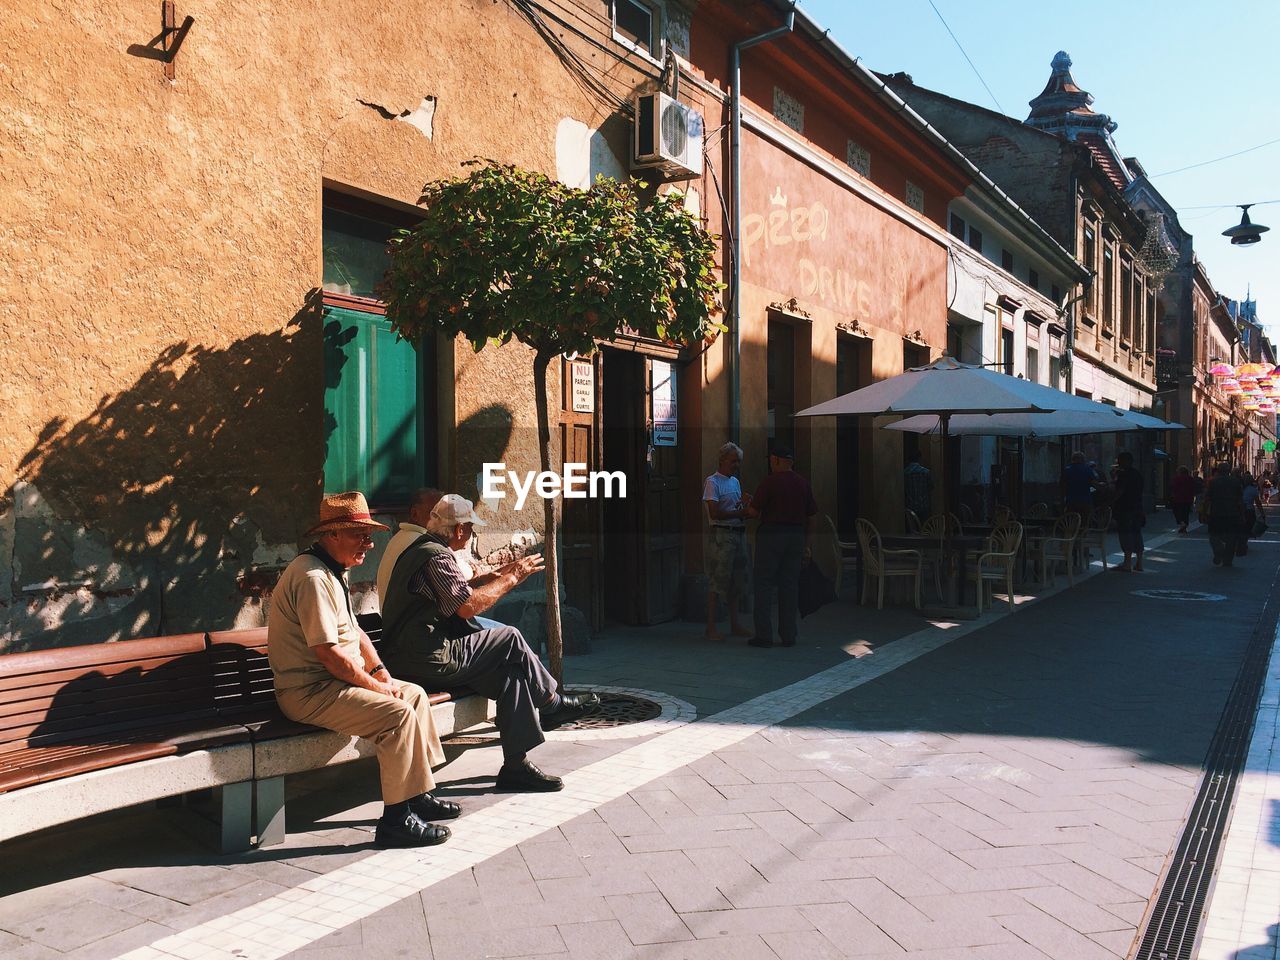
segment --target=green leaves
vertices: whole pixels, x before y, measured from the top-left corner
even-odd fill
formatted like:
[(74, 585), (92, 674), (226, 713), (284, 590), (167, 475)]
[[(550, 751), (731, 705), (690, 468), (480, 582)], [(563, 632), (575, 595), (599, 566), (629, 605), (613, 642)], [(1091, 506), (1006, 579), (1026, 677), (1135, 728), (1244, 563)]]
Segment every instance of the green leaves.
[(713, 319), (720, 309), (715, 259), (716, 240), (684, 208), (679, 194), (641, 198), (631, 183), (601, 178), (587, 191), (570, 188), (542, 174), (487, 161), (462, 177), (426, 184), (421, 198), (427, 215), (416, 228), (390, 241), (391, 265), (382, 288), (389, 320), (400, 336), (414, 343), (435, 332), (465, 336), (477, 351), (487, 345), (517, 339), (543, 353), (589, 352), (598, 340), (613, 340), (624, 326), (644, 335), (680, 345), (712, 338), (725, 328)]

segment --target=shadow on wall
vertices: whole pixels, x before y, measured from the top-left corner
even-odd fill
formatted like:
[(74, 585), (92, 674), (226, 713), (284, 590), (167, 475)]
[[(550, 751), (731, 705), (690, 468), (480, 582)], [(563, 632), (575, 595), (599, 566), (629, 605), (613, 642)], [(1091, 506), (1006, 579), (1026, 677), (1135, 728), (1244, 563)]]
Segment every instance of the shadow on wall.
[(246, 337), (221, 350), (182, 342), (167, 348), (131, 387), (103, 398), (94, 412), (76, 424), (54, 416), (20, 463), (17, 483), (6, 493), (13, 503), (10, 553), (13, 558), (10, 623), (0, 620), (0, 652), (228, 627), (244, 618), (295, 552), (297, 538), (312, 513), (320, 485), (324, 442), (334, 425), (323, 422), (319, 296), (314, 290), (283, 331)]
[(456, 492), (476, 503), (479, 499), (478, 480), (485, 462), (503, 462), (508, 458), (513, 434), (513, 413), (506, 405), (492, 404), (475, 412), (457, 425), (455, 459)]

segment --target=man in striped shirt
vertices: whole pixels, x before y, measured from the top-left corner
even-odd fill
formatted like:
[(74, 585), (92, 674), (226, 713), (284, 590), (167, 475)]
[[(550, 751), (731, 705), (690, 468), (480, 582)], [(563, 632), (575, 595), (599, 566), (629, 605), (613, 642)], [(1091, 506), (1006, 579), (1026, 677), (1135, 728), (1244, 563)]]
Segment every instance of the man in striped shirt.
[(509, 626), (487, 627), (476, 618), (531, 575), (544, 570), (542, 555), (534, 553), (500, 567), (492, 576), (469, 583), (453, 552), (466, 546), (476, 527), (486, 525), (475, 513), (471, 502), (454, 493), (444, 496), (433, 509), (424, 534), (399, 555), (387, 584), (383, 607), (383, 658), (398, 675), (410, 677), (430, 692), (469, 687), (494, 701), (504, 760), (497, 779), (499, 789), (518, 791), (547, 791), (563, 789), (562, 779), (543, 773), (527, 759), (527, 752), (545, 740), (543, 731), (594, 710), (600, 702), (595, 695), (561, 695), (554, 680), (517, 629)]

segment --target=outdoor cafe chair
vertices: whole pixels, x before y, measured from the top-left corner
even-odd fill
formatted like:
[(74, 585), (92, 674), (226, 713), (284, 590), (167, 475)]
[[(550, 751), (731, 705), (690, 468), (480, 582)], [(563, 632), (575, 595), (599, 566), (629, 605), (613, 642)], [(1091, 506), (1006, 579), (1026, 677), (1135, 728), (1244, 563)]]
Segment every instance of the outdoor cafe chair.
[(914, 599), (916, 608), (921, 609), (921, 593), (922, 559), (921, 552), (913, 549), (899, 550), (887, 550), (883, 548), (879, 531), (871, 522), (860, 517), (856, 522), (858, 538), (861, 550), (863, 576), (860, 603), (865, 604), (867, 599), (870, 579), (874, 577), (879, 579), (877, 609), (883, 609), (885, 582), (888, 577), (913, 577), (915, 582)]
[(996, 534), (1005, 535), (1001, 532), (1011, 529), (1016, 530), (1017, 535), (1016, 542), (1019, 550), (1021, 549), (1024, 530), (1024, 526), (1021, 522), (1010, 519), (998, 521), (993, 527), (991, 533), (987, 536), (985, 544), (979, 548), (972, 548), (966, 551), (967, 562), (973, 563), (983, 554), (989, 552), (994, 549), (991, 545)]
[(1012, 521), (1015, 519), (1014, 514), (1011, 508), (1002, 504), (996, 506), (994, 512), (994, 521), (997, 526), (1006, 521)]
[(857, 556), (858, 544), (854, 542), (842, 541), (839, 537), (838, 531), (830, 515), (824, 514), (823, 519), (829, 535), (832, 546), (835, 595), (839, 597), (844, 571), (846, 567), (856, 572), (858, 560)]
[(1046, 519), (1050, 517), (1051, 513), (1049, 505), (1044, 502), (1038, 502), (1031, 505), (1027, 510), (1027, 517), (1031, 519)]
[(1106, 536), (1112, 520), (1112, 507), (1095, 507), (1090, 513), (1087, 527), (1081, 532), (1079, 540), (1079, 551), (1081, 556), (1082, 566), (1088, 561), (1089, 548), (1096, 545), (1100, 553), (1104, 570), (1107, 569), (1107, 559)]
[(935, 587), (938, 597), (943, 597), (942, 582), (943, 569), (947, 561), (945, 545), (947, 539), (961, 535), (962, 531), (960, 521), (952, 514), (934, 514), (924, 521), (919, 531), (922, 535), (937, 538), (938, 542), (936, 550), (931, 547), (923, 553), (922, 560), (923, 564), (932, 568)]
[(941, 540), (947, 538), (961, 535), (961, 524), (959, 520), (954, 514), (946, 513), (940, 513), (932, 515), (924, 521), (920, 528), (920, 533), (927, 536), (936, 536)]
[[(1004, 583), (1011, 611), (1015, 605), (1014, 584), (1014, 571), (1023, 533), (1023, 526), (1015, 521), (998, 526), (988, 538), (987, 550), (980, 555), (971, 571), (971, 576), (975, 581), (977, 597), (977, 610), (980, 615), (983, 608), (984, 595), (991, 586), (1000, 582)], [(993, 599), (988, 606), (993, 604)]]
[(1029, 547), (1034, 563), (1038, 565), (1041, 583), (1049, 584), (1056, 578), (1052, 570), (1060, 563), (1066, 571), (1069, 583), (1074, 587), (1074, 559), (1076, 543), (1082, 523), (1082, 516), (1077, 513), (1068, 513), (1057, 519), (1047, 536), (1032, 538), (1029, 542)]

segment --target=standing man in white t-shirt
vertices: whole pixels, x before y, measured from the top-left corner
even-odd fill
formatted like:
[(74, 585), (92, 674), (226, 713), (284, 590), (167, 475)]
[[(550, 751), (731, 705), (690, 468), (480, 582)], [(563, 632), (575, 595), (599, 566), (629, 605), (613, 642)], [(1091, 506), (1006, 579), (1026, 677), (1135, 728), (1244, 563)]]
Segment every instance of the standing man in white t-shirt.
[(742, 493), (738, 475), (744, 451), (734, 443), (729, 442), (720, 447), (717, 471), (705, 480), (702, 498), (710, 525), (707, 547), (707, 571), (710, 579), (705, 636), (709, 639), (722, 640), (717, 621), (719, 599), (724, 596), (729, 608), (732, 635), (749, 637), (752, 632), (739, 621), (739, 600), (746, 586), (747, 571), (749, 567), (745, 537), (745, 517), (750, 498)]

